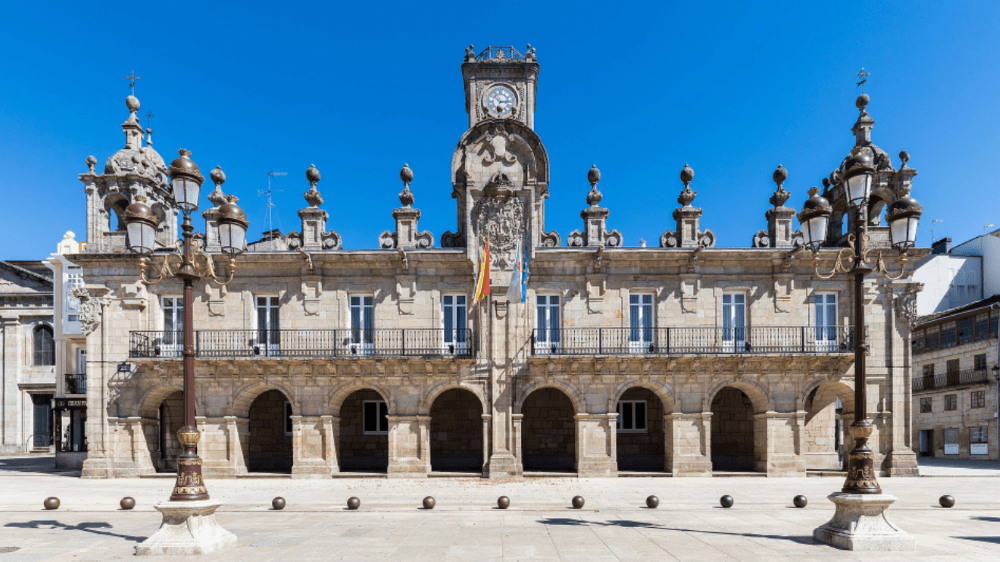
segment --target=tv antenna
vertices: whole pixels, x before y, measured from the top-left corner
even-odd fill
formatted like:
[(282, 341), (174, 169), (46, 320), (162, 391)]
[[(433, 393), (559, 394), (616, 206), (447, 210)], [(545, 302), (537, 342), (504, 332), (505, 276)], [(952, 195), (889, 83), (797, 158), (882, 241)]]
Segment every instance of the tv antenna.
[(282, 172), (268, 172), (268, 186), (267, 190), (258, 190), (258, 196), (262, 196), (266, 195), (267, 199), (266, 207), (265, 222), (267, 226), (267, 232), (269, 233), (273, 231), (272, 210), (275, 206), (271, 195), (285, 190), (272, 190), (272, 179), (276, 176), (285, 176), (289, 174)]
[(944, 221), (941, 219), (933, 219), (930, 228), (926, 230), (929, 231), (931, 235), (932, 240), (932, 244), (936, 240), (934, 236), (934, 229), (936, 224), (938, 223), (942, 223)]

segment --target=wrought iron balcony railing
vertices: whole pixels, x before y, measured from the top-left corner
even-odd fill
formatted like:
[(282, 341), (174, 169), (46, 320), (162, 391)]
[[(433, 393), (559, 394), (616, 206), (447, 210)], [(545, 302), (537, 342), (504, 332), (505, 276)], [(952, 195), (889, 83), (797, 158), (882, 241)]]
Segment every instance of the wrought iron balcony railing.
[[(216, 359), (261, 357), (302, 358), (350, 357), (383, 357), (394, 356), (417, 357), (471, 357), (475, 354), (471, 330), (419, 329), (358, 329), (304, 330), (195, 330), (195, 353), (198, 358)], [(131, 331), (130, 336), (129, 357), (134, 358), (181, 358), (183, 349), (183, 333), (167, 331)]]
[(86, 394), (86, 374), (65, 374), (65, 395)]
[(989, 381), (988, 370), (984, 369), (974, 370), (956, 371), (928, 376), (914, 377), (912, 381), (913, 392), (919, 392), (973, 384), (988, 383)]
[(524, 61), (525, 57), (512, 46), (489, 46), (482, 50), (476, 57), (476, 61), (494, 61), (501, 60)]
[(692, 354), (768, 354), (801, 353), (811, 354), (853, 353), (853, 327), (755, 327), (743, 328), (689, 327), (671, 327), (667, 328), (567, 328), (533, 331), (531, 345), (533, 355), (669, 355)]

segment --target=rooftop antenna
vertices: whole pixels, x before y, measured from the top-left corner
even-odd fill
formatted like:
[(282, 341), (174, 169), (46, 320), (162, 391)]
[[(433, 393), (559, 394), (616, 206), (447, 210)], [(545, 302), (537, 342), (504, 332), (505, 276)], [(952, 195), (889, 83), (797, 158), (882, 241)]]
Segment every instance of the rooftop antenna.
[(926, 230), (926, 231), (930, 232), (932, 240), (932, 243), (936, 241), (934, 234), (935, 225), (938, 223), (942, 223), (944, 221), (941, 219), (933, 219), (930, 228)]
[(984, 235), (985, 237), (988, 233), (988, 230), (996, 225), (992, 224), (994, 223), (989, 223), (991, 224), (984, 225)]
[(282, 172), (268, 172), (268, 186), (267, 190), (258, 190), (258, 196), (262, 196), (266, 195), (267, 199), (266, 208), (265, 222), (267, 226), (267, 232), (273, 231), (272, 210), (275, 206), (273, 202), (272, 195), (274, 193), (281, 192), (285, 190), (272, 190), (272, 179), (276, 176), (285, 176), (289, 174)]

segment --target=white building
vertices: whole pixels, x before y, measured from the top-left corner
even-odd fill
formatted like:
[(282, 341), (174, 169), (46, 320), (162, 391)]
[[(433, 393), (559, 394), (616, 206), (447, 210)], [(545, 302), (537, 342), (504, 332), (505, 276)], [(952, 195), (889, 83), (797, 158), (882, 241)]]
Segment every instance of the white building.
[(951, 247), (951, 237), (934, 242), (932, 253), (917, 262), (914, 280), (923, 284), (923, 289), (919, 295), (917, 305), (917, 313), (920, 317), (955, 309), (1000, 294), (1000, 230), (972, 239), (955, 247)]

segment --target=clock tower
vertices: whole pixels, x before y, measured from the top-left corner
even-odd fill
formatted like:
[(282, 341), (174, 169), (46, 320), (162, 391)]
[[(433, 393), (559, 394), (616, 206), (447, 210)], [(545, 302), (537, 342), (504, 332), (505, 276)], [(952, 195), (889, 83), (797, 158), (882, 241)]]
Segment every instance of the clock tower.
[(532, 129), (539, 67), (534, 50), (529, 44), (523, 55), (511, 46), (489, 46), (477, 54), (471, 44), (466, 52), (462, 67), (470, 129), (480, 122), (493, 119), (509, 119), (517, 121)]

